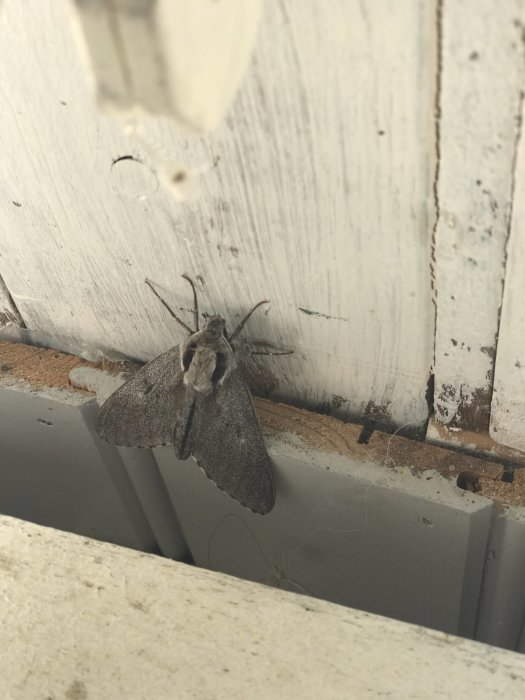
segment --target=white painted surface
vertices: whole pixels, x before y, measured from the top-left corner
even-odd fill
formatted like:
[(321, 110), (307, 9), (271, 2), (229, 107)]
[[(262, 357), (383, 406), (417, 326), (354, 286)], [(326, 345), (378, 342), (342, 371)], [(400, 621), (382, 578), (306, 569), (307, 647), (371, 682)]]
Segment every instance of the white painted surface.
[(170, 114), (187, 127), (197, 130), (208, 130), (216, 127), (229, 105), (250, 58), (261, 13), (261, 0), (148, 0), (140, 2), (101, 3), (97, 0), (71, 0), (72, 13), (85, 59), (93, 72), (93, 80), (99, 104), (106, 109), (120, 112), (122, 117), (131, 117), (135, 106), (154, 113)]
[(521, 450), (525, 450), (525, 281), (524, 273), (525, 267), (525, 143), (522, 135), (519, 145), (516, 166), (515, 196), (513, 205), (511, 234), (508, 249), (507, 272), (505, 285), (497, 354), (491, 417), (490, 432), (494, 440)]
[(79, 700), (104, 697), (151, 698), (211, 698), (376, 698), (388, 696), (418, 700), (437, 697), (522, 698), (525, 692), (525, 658), (521, 655), (211, 572), (29, 524), (2, 516), (0, 520), (0, 641), (4, 670), (0, 679), (1, 695), (17, 700), (40, 697), (63, 697)]
[[(253, 317), (244, 334), (296, 352), (290, 356), (256, 359), (259, 366), (275, 378), (272, 396), (335, 409), (343, 417), (377, 411), (399, 423), (423, 423), (428, 412), (424, 394), (432, 360), (433, 310), (430, 298), (429, 252), (434, 151), (433, 116), (436, 48), (435, 3), (414, 3), (408, 0), (364, 4), (354, 0), (337, 0), (321, 6), (290, 0), (276, 4), (264, 14), (252, 65), (225, 124), (208, 138), (183, 138), (161, 119), (141, 124), (142, 141), (127, 141), (116, 124), (96, 113), (72, 39), (64, 0), (6, 0), (0, 13), (2, 81), (0, 88), (0, 177), (6, 194), (0, 203), (3, 244), (0, 270), (29, 328), (74, 341), (113, 348), (146, 359), (181, 341), (181, 332), (143, 283), (146, 275), (158, 283), (174, 306), (188, 308), (192, 297), (180, 273), (203, 276), (202, 309), (223, 313), (230, 326), (256, 302), (269, 298), (272, 308)], [(161, 161), (180, 161), (199, 186), (194, 198), (178, 203), (157, 186), (153, 151)], [(112, 161), (124, 155), (135, 155), (138, 160)]]
[(435, 359), (435, 412), (439, 422), (472, 430), (488, 430), (493, 370), (506, 260), (506, 249), (513, 182), (513, 170), (520, 112), (520, 94), (524, 87), (525, 62), (522, 35), (525, 18), (525, 3), (520, 0), (507, 0), (496, 5), (490, 0), (449, 1), (444, 4), (440, 112), (440, 158), (438, 192), (440, 216), (437, 227), (435, 257), (437, 313)]

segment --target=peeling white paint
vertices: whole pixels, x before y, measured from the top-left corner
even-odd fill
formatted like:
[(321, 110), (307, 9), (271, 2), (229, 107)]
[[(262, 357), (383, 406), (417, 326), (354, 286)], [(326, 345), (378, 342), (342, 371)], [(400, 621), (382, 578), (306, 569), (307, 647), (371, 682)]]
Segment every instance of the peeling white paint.
[(487, 430), (490, 407), (490, 398), (506, 259), (506, 251), (513, 180), (513, 167), (520, 109), (521, 92), (524, 88), (525, 63), (522, 36), (525, 8), (523, 0), (510, 0), (495, 6), (491, 0), (469, 0), (465, 2), (444, 2), (442, 19), (442, 66), (440, 100), (440, 160), (437, 192), (440, 214), (436, 232), (435, 259), (437, 318), (435, 356), (435, 407), (437, 420), (447, 425), (458, 423), (460, 428)]
[[(177, 202), (162, 188), (146, 198), (127, 195), (125, 181), (113, 186), (110, 163), (129, 152), (155, 170), (146, 149), (123, 135), (118, 125), (95, 110), (70, 33), (65, 0), (9, 0), (0, 13), (2, 81), (0, 123), (0, 175), (6, 194), (0, 205), (5, 241), (0, 269), (30, 329), (146, 359), (181, 341), (181, 333), (143, 282), (149, 276), (183, 315), (191, 306), (191, 292), (179, 275), (202, 276), (201, 311), (222, 313), (231, 327), (256, 302), (269, 298), (272, 310), (252, 317), (244, 335), (295, 350), (293, 355), (257, 358), (258, 367), (273, 381), (272, 396), (334, 411), (339, 417), (358, 417), (374, 409), (397, 423), (423, 424), (427, 416), (426, 390), (433, 352), (433, 310), (430, 295), (431, 194), (435, 152), (433, 124), (436, 43), (435, 4), (388, 0), (380, 4), (338, 0), (322, 6), (286, 0), (264, 15), (251, 68), (223, 125), (207, 138), (181, 136), (166, 119), (149, 119), (142, 125), (145, 142), (160, 145), (158, 156), (164, 162), (182, 162), (189, 171), (214, 164), (199, 180), (199, 197)], [(331, 319), (302, 314), (297, 307), (321, 311)]]
[[(525, 256), (525, 145), (522, 133), (517, 154), (515, 192), (512, 215), (512, 224), (508, 250), (508, 258), (497, 353), (491, 416), (490, 431), (491, 437), (498, 442), (523, 451), (525, 450)], [(525, 108), (522, 114), (522, 126), (525, 115)]]

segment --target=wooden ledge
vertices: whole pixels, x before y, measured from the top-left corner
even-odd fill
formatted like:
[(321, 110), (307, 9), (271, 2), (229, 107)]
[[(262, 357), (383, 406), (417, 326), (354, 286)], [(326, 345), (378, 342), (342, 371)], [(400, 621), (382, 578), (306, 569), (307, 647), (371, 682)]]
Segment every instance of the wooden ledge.
[[(362, 442), (363, 428), (360, 424), (342, 423), (339, 419), (255, 397), (255, 407), (263, 429), (267, 433), (298, 436), (304, 443), (318, 451), (337, 454), (362, 462), (368, 462), (389, 468), (397, 466), (410, 467), (416, 476), (432, 469), (444, 477), (458, 481), (463, 488), (497, 500), (506, 505), (525, 505), (525, 469), (520, 469), (514, 450), (514, 470), (511, 482), (504, 481), (504, 465), (509, 461), (496, 458), (491, 461), (426, 442), (415, 441), (396, 435), (391, 435), (376, 430)], [(69, 375), (72, 370), (79, 367), (105, 370), (113, 375), (117, 374), (124, 368), (126, 372), (135, 371), (138, 365), (109, 362), (93, 363), (65, 353), (0, 340), (0, 377), (13, 378), (26, 382), (36, 389), (44, 387), (66, 388), (86, 394), (90, 393), (88, 385), (72, 384)]]
[(3, 651), (3, 666), (10, 670), (0, 678), (1, 697), (132, 698), (304, 698), (377, 698), (387, 696), (408, 698), (469, 697), (510, 700), (525, 697), (525, 656), (445, 634), (137, 552), (0, 515), (0, 644)]

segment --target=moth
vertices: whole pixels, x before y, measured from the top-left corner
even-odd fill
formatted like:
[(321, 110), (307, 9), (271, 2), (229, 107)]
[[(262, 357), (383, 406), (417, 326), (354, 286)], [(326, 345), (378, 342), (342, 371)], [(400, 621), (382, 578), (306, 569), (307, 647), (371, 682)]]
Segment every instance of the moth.
[(231, 334), (227, 335), (224, 318), (217, 315), (209, 317), (203, 329), (199, 331), (199, 315), (197, 293), (193, 279), (183, 275), (192, 287), (194, 304), (193, 314), (195, 330), (186, 325), (172, 310), (147, 279), (147, 284), (175, 320), (185, 329), (189, 336), (180, 346), (176, 346), (149, 362), (110, 396), (101, 407), (96, 426), (99, 433), (108, 442), (122, 446), (149, 448), (173, 444), (178, 459), (184, 460), (192, 455), (208, 478), (235, 500), (255, 513), (268, 514), (275, 504), (275, 488), (270, 460), (268, 456), (249, 390), (238, 369), (232, 344), (254, 311), (267, 301), (257, 303)]

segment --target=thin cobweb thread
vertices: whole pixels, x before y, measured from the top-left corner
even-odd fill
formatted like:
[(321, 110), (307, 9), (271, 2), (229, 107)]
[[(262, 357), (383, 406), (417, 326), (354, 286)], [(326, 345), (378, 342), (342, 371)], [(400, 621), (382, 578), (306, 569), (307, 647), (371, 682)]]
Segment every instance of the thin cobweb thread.
[(282, 579), (306, 593), (310, 593), (304, 586), (287, 575), (286, 568), (289, 572), (294, 559), (302, 548), (319, 532), (332, 532), (336, 534), (346, 534), (365, 533), (368, 528), (368, 498), (371, 488), (377, 485), (390, 463), (395, 467), (395, 461), (390, 455), (392, 441), (397, 434), (405, 428), (413, 425), (415, 421), (410, 421), (400, 426), (389, 436), (386, 453), (381, 470), (377, 476), (367, 484), (364, 495), (364, 505), (365, 509), (364, 524), (362, 528), (344, 529), (321, 527), (315, 529), (291, 552), (287, 564), (284, 550), (281, 554), (283, 562), (275, 562), (271, 567), (255, 534), (251, 529), (240, 517), (233, 513), (226, 514), (215, 527), (208, 541), (207, 548), (208, 565), (213, 568), (211, 560), (211, 548), (213, 539), (221, 526), (227, 518), (232, 517), (236, 518), (242, 522), (254, 540), (261, 555), (270, 577), (276, 578), (279, 584)]
[(316, 528), (290, 553), (288, 569), (290, 569), (293, 559), (306, 544), (319, 532), (332, 532), (336, 534), (348, 534), (363, 533), (367, 531), (368, 527), (368, 496), (371, 488), (378, 484), (389, 464), (389, 460), (395, 467), (395, 462), (390, 456), (390, 450), (392, 441), (397, 434), (405, 428), (413, 424), (416, 421), (410, 421), (397, 428), (390, 436), (387, 445), (387, 449), (383, 465), (379, 473), (373, 480), (369, 482), (365, 490), (364, 497), (364, 504), (365, 510), (364, 525), (362, 528), (344, 529), (325, 527)]

